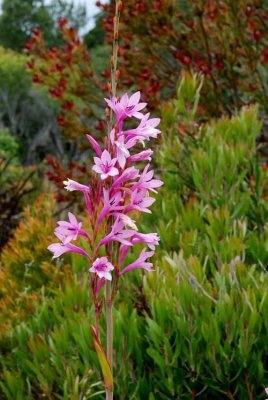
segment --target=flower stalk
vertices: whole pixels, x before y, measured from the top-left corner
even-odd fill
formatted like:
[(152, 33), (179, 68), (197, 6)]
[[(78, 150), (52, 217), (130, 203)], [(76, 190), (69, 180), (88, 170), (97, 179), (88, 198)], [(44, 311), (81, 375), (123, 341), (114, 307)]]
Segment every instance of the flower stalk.
[[(155, 193), (164, 182), (154, 178), (154, 171), (149, 167), (153, 151), (149, 149), (144, 150), (145, 142), (157, 137), (160, 131), (157, 127), (160, 121), (158, 118), (150, 118), (150, 113), (144, 114), (140, 111), (148, 105), (140, 101), (141, 93), (137, 92), (130, 96), (126, 93), (120, 98), (116, 98), (118, 39), (119, 16), (122, 5), (121, 0), (116, 0), (116, 7), (114, 23), (114, 39), (111, 63), (111, 97), (105, 100), (109, 108), (107, 124), (108, 128), (108, 134), (103, 147), (91, 136), (86, 136), (96, 155), (92, 169), (95, 173), (89, 186), (83, 185), (73, 180), (64, 181), (65, 188), (70, 191), (80, 191), (84, 196), (86, 209), (90, 226), (89, 232), (83, 229), (81, 224), (73, 214), (69, 213), (69, 222), (59, 221), (55, 233), (60, 242), (52, 244), (47, 248), (54, 253), (53, 258), (58, 257), (65, 253), (70, 252), (78, 253), (86, 259), (89, 264), (89, 281), (94, 306), (96, 327), (91, 327), (95, 348), (103, 374), (106, 392), (106, 400), (113, 400), (113, 302), (118, 290), (119, 281), (127, 273), (135, 269), (142, 269), (151, 273), (153, 264), (148, 261), (154, 254), (155, 247), (160, 242), (157, 233), (145, 233), (139, 232), (136, 222), (132, 219), (133, 213), (151, 213), (150, 207), (156, 199), (149, 194)], [(100, 334), (100, 316), (103, 311), (104, 303), (106, 310), (106, 352), (102, 346)], [(135, 246), (143, 247), (135, 262), (128, 264), (127, 259), (129, 252)], [(135, 127), (135, 120), (139, 120), (138, 126), (131, 129), (124, 129), (124, 120), (131, 120)], [(71, 242), (83, 239), (82, 247), (76, 245)], [(136, 166), (140, 164), (145, 164), (142, 171)], [(84, 248), (83, 244), (86, 239), (89, 250)]]

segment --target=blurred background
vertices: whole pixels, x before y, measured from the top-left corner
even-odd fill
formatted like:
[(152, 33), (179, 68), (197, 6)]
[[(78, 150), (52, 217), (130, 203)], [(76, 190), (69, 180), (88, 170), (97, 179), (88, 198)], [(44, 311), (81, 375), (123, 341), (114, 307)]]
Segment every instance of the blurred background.
[[(268, 143), (268, 1), (262, 0), (124, 0), (120, 22), (118, 95), (140, 90), (148, 112), (161, 118), (162, 136), (155, 145), (154, 168), (165, 184), (154, 207), (153, 214), (139, 221), (144, 230), (159, 232), (161, 245), (155, 257), (155, 273), (147, 276), (134, 272), (127, 282), (122, 283), (115, 313), (116, 323), (115, 331), (116, 399), (264, 399), (264, 387), (268, 385), (268, 298), (267, 294), (268, 238)], [(106, 134), (105, 105), (103, 98), (108, 96), (114, 9), (114, 1), (0, 0), (0, 27), (0, 378), (0, 399), (74, 399), (104, 398), (101, 377), (90, 334), (91, 306), (85, 266), (79, 258), (67, 255), (60, 261), (52, 261), (47, 246), (54, 241), (53, 232), (56, 218), (65, 217), (68, 210), (76, 210), (86, 222), (81, 197), (63, 190), (63, 182), (67, 177), (88, 185), (91, 173), (91, 153), (84, 134), (89, 133), (102, 143)]]

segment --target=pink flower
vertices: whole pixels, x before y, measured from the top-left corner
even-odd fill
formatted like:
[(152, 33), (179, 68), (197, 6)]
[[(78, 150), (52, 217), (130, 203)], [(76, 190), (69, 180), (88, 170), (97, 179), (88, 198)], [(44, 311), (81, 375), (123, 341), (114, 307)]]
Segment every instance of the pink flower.
[(134, 244), (139, 243), (146, 243), (151, 250), (155, 250), (155, 246), (160, 244), (159, 243), (160, 239), (157, 233), (153, 233), (145, 234), (137, 232), (136, 232), (132, 239), (132, 243)]
[(113, 212), (122, 210), (124, 207), (118, 204), (122, 201), (122, 197), (120, 193), (121, 192), (118, 192), (110, 198), (110, 194), (109, 190), (103, 189), (103, 207), (101, 212), (98, 218), (96, 223), (97, 227), (108, 214)]
[[(268, 396), (268, 386), (266, 389), (265, 387), (265, 391)], [(267, 398), (266, 400), (268, 400)]]
[[(54, 253), (53, 258), (52, 256), (53, 259), (58, 257), (65, 253), (70, 252), (72, 252), (80, 254), (88, 258), (90, 258), (88, 254), (82, 249), (81, 248), (70, 243), (65, 244), (63, 243), (54, 243), (49, 246), (48, 245), (48, 250), (49, 250)], [(55, 234), (61, 241), (64, 240), (65, 236), (60, 235), (59, 233), (55, 233)]]
[(161, 131), (155, 127), (160, 123), (160, 118), (155, 118), (149, 119), (150, 113), (147, 113), (141, 120), (140, 124), (137, 128), (121, 132), (121, 135), (127, 136), (128, 139), (135, 137), (138, 138), (139, 141), (143, 142), (145, 140), (149, 140), (152, 136), (152, 138), (156, 138)]
[(111, 190), (113, 190), (127, 181), (136, 179), (139, 175), (139, 170), (133, 167), (128, 167), (130, 168), (125, 169), (119, 177), (117, 177), (111, 187)]
[(116, 156), (119, 164), (122, 169), (125, 167), (126, 161), (126, 160), (130, 155), (129, 151), (127, 149), (124, 144), (121, 140), (119, 140), (115, 142), (116, 148)]
[(119, 164), (122, 169), (125, 167), (126, 161), (126, 160), (130, 155), (128, 148), (124, 140), (124, 136), (120, 136), (116, 141), (114, 137), (115, 133), (115, 130), (113, 129), (110, 134), (111, 141), (112, 143), (116, 148), (115, 147), (116, 153), (116, 157)]
[(92, 169), (96, 172), (101, 174), (101, 179), (104, 180), (108, 178), (110, 176), (115, 176), (119, 174), (119, 173), (118, 169), (113, 166), (116, 164), (117, 160), (116, 158), (112, 159), (110, 153), (106, 150), (104, 150), (101, 156), (101, 158), (95, 157), (94, 158), (95, 165), (94, 165)]
[(127, 226), (135, 230), (139, 230), (138, 229), (135, 223), (136, 221), (133, 220), (128, 216), (124, 214), (120, 213), (115, 213), (116, 216), (119, 217), (120, 221), (122, 221), (125, 227), (126, 226)]
[(121, 271), (120, 275), (122, 275), (125, 273), (137, 268), (141, 268), (146, 270), (151, 273), (153, 264), (145, 261), (148, 259), (148, 258), (153, 256), (154, 255), (154, 251), (147, 252), (145, 251), (147, 250), (143, 249), (140, 254), (140, 255), (136, 261), (132, 263), (127, 266)]
[(130, 204), (126, 207), (125, 211), (126, 213), (131, 211), (134, 210), (141, 211), (139, 212), (151, 213), (151, 210), (147, 209), (155, 202), (155, 199), (151, 197), (147, 196), (147, 190), (141, 190), (135, 189), (137, 190), (132, 191)]
[(125, 225), (124, 222), (117, 218), (114, 224), (110, 233), (106, 236), (99, 242), (98, 247), (102, 247), (101, 246), (111, 242), (112, 241), (117, 241), (124, 245), (128, 246), (132, 246), (132, 243), (128, 240), (126, 240), (130, 238), (137, 232), (134, 230), (128, 230), (124, 229)]
[(64, 185), (65, 185), (65, 189), (69, 191), (76, 191), (74, 190), (80, 191), (85, 193), (89, 193), (90, 189), (88, 186), (81, 184), (75, 181), (68, 178), (68, 180), (67, 181), (63, 181)]
[(95, 273), (96, 273), (98, 277), (102, 279), (103, 278), (110, 281), (112, 280), (112, 276), (110, 272), (110, 271), (114, 270), (114, 266), (109, 262), (107, 257), (100, 257), (102, 258), (97, 258), (93, 263), (91, 268), (89, 270), (90, 272)]
[(98, 143), (97, 142), (91, 135), (87, 134), (86, 136), (93, 149), (94, 149), (98, 156), (101, 157), (102, 151), (102, 150)]
[(146, 160), (151, 161), (151, 156), (153, 153), (154, 152), (150, 149), (149, 149), (133, 155), (128, 158), (128, 162), (135, 162), (144, 161)]
[(157, 179), (152, 179), (154, 174), (154, 171), (152, 170), (148, 171), (150, 164), (147, 164), (142, 173), (137, 183), (135, 183), (132, 187), (132, 189), (145, 189), (150, 190), (156, 193), (158, 192), (154, 189), (163, 185), (163, 183), (161, 180)]
[(70, 212), (68, 212), (69, 222), (63, 221), (58, 221), (57, 223), (59, 226), (55, 229), (55, 233), (57, 233), (64, 237), (62, 240), (63, 244), (65, 244), (69, 243), (73, 240), (76, 240), (78, 235), (81, 235), (88, 238), (88, 234), (83, 230), (81, 229), (82, 225), (82, 222), (78, 222), (75, 216)]
[(105, 99), (105, 100), (108, 105), (114, 112), (116, 116), (117, 122), (118, 123), (122, 122), (125, 118), (130, 117), (135, 117), (139, 119), (143, 119), (143, 114), (138, 111), (142, 110), (148, 104), (146, 103), (139, 103), (140, 99), (140, 93), (139, 91), (135, 93), (129, 98), (127, 93), (126, 93), (122, 96), (120, 100), (119, 99), (118, 101), (116, 97), (113, 97), (110, 101), (109, 99)]

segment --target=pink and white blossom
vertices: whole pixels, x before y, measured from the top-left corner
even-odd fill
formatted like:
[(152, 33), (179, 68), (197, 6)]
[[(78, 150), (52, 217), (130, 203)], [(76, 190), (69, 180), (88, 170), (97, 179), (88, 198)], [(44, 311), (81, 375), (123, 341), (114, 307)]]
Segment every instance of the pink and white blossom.
[(157, 138), (158, 135), (161, 131), (155, 127), (159, 125), (161, 119), (157, 118), (154, 118), (150, 119), (150, 113), (148, 113), (141, 119), (140, 123), (137, 128), (128, 130), (126, 131), (122, 131), (121, 134), (122, 135), (126, 136), (128, 140), (133, 137), (137, 137), (140, 142), (144, 142), (144, 140), (150, 140), (150, 138)]
[(155, 246), (160, 244), (159, 243), (160, 239), (157, 233), (150, 233), (146, 234), (138, 232), (136, 232), (136, 233), (132, 238), (132, 242), (133, 244), (142, 243), (146, 244), (151, 250), (155, 250)]
[(138, 268), (144, 269), (149, 272), (151, 272), (153, 264), (149, 262), (146, 261), (146, 260), (154, 255), (154, 251), (146, 252), (145, 248), (141, 251), (140, 255), (136, 261), (130, 264), (123, 269), (120, 273), (121, 276), (127, 272), (128, 272)]
[(124, 206), (119, 204), (122, 202), (122, 197), (120, 192), (116, 192), (115, 194), (110, 197), (110, 193), (108, 189), (103, 189), (103, 207), (101, 211), (97, 220), (96, 225), (99, 226), (99, 225), (102, 221), (109, 213), (116, 212), (121, 210), (125, 207)]
[(64, 185), (66, 190), (71, 191), (78, 191), (86, 193), (88, 193), (90, 192), (90, 188), (87, 186), (79, 183), (73, 180), (68, 178), (67, 181), (63, 181)]
[(158, 193), (155, 189), (160, 187), (164, 184), (161, 180), (157, 179), (153, 179), (154, 174), (153, 170), (148, 171), (150, 164), (147, 164), (139, 178), (137, 182), (133, 184), (132, 189), (136, 190), (137, 189), (143, 189), (150, 190), (153, 192)]
[(117, 159), (115, 158), (111, 159), (111, 154), (106, 150), (104, 150), (100, 158), (94, 156), (94, 160), (95, 164), (92, 169), (96, 172), (100, 174), (101, 174), (101, 179), (104, 180), (108, 178), (109, 176), (113, 177), (119, 174), (118, 170), (115, 166)]
[(114, 266), (109, 262), (107, 257), (100, 257), (102, 258), (97, 258), (93, 263), (91, 268), (89, 270), (90, 272), (95, 273), (96, 273), (99, 278), (102, 279), (103, 278), (110, 281), (112, 280), (112, 276), (110, 272), (114, 270)]
[(154, 152), (150, 149), (146, 150), (145, 150), (133, 155), (131, 155), (128, 159), (128, 161), (129, 163), (134, 162), (146, 161), (145, 160), (151, 161), (151, 157), (153, 153)]
[(117, 218), (112, 227), (112, 228), (111, 232), (107, 235), (99, 242), (98, 247), (100, 247), (111, 242), (116, 241), (124, 245), (128, 246), (132, 246), (132, 245), (131, 241), (127, 240), (128, 239), (135, 235), (136, 231), (134, 230), (130, 230), (124, 229), (125, 225), (123, 221), (118, 218)]
[(145, 116), (139, 112), (144, 108), (146, 107), (147, 103), (140, 103), (140, 93), (139, 91), (135, 93), (131, 96), (129, 98), (127, 93), (126, 93), (122, 96), (120, 100), (119, 100), (115, 97), (114, 96), (111, 100), (109, 99), (105, 99), (105, 100), (108, 105), (114, 112), (116, 116), (117, 122), (118, 123), (122, 122), (125, 118), (131, 117), (135, 117), (139, 119), (141, 119)]
[(62, 254), (70, 252), (80, 254), (88, 258), (90, 258), (87, 252), (82, 249), (81, 248), (70, 243), (66, 243), (65, 245), (62, 241), (65, 239), (65, 236), (59, 235), (61, 234), (55, 232), (55, 234), (61, 241), (61, 243), (54, 243), (48, 246), (48, 250), (49, 250), (54, 253), (52, 259), (53, 257), (53, 259), (61, 256)]
[(58, 233), (63, 238), (62, 240), (63, 244), (65, 244), (69, 243), (73, 240), (76, 240), (79, 234), (80, 235), (86, 237), (88, 237), (88, 235), (85, 231), (81, 229), (82, 225), (82, 222), (78, 222), (75, 216), (70, 212), (68, 212), (69, 222), (65, 221), (59, 221), (57, 222), (58, 226), (55, 230), (55, 233)]
[(151, 213), (151, 211), (149, 208), (155, 201), (155, 199), (151, 197), (148, 196), (148, 194), (147, 190), (140, 190), (136, 189), (131, 192), (131, 197), (130, 204), (126, 207), (125, 212), (129, 212), (133, 210), (136, 210), (140, 212)]

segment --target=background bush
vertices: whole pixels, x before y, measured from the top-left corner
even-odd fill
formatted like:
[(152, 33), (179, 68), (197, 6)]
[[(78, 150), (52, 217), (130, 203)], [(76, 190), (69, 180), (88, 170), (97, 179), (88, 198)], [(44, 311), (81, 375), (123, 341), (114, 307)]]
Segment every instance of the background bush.
[[(153, 220), (144, 220), (142, 224), (158, 229), (162, 245), (155, 258), (156, 271), (151, 274), (132, 273), (127, 280), (121, 282), (120, 294), (115, 307), (115, 342), (116, 398), (125, 399), (212, 399), (262, 399), (267, 379), (267, 321), (268, 301), (266, 293), (267, 281), (267, 169), (260, 161), (256, 149), (256, 141), (261, 129), (257, 107), (245, 108), (233, 117), (202, 123), (198, 111), (200, 83), (199, 77), (185, 74), (180, 82), (177, 98), (163, 106), (163, 142), (158, 150), (158, 170), (166, 184), (155, 207)], [(91, 398), (94, 393), (97, 398), (104, 398), (102, 385), (98, 383), (101, 377), (93, 347), (89, 327), (93, 317), (87, 280), (83, 272), (86, 268), (77, 257), (72, 257), (71, 263), (74, 273), (70, 277), (67, 266), (63, 270), (67, 275), (60, 287), (54, 286), (53, 290), (38, 289), (40, 282), (39, 268), (46, 264), (44, 251), (47, 240), (37, 234), (39, 212), (35, 212), (36, 230), (27, 222), (19, 228), (17, 238), (25, 236), (24, 228), (31, 232), (31, 254), (37, 252), (35, 273), (28, 282), (38, 282), (34, 292), (40, 297), (31, 304), (33, 312), (25, 314), (22, 322), (16, 321), (7, 331), (3, 341), (6, 351), (1, 359), (3, 396), (10, 398)], [(5, 264), (16, 267), (20, 261), (7, 250), (3, 259)], [(54, 267), (50, 267), (45, 279), (50, 279)], [(44, 231), (45, 238), (49, 238), (48, 232)]]

